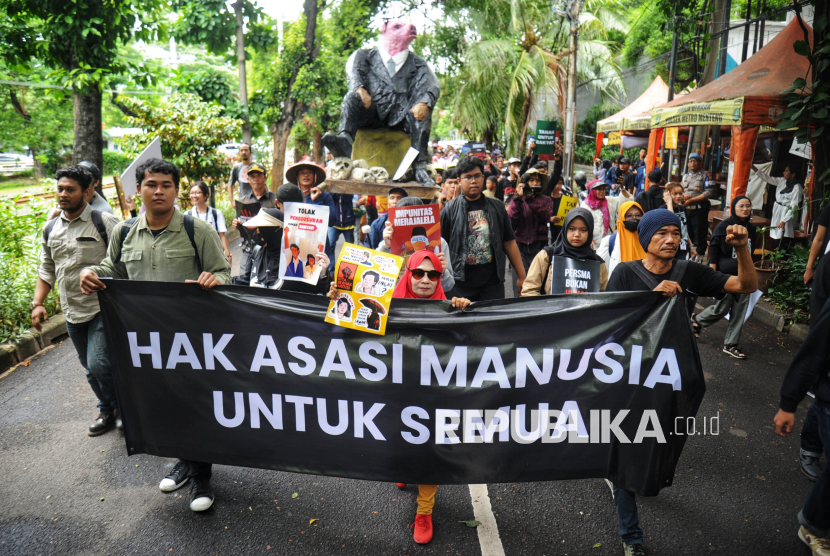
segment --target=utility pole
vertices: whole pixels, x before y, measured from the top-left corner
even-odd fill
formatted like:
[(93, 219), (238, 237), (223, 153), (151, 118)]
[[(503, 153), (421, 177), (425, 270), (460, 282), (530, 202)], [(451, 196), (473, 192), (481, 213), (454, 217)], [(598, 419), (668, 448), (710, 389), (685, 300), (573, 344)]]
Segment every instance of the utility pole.
[(674, 91), (677, 72), (677, 59), (678, 41), (677, 20), (676, 11), (677, 9), (675, 4), (675, 13), (673, 17), (673, 29), (672, 48), (670, 58), (670, 66), (668, 90), (668, 101), (672, 101), (674, 97)]
[(565, 119), (566, 123), (565, 130), (565, 138), (563, 158), (563, 174), (565, 186), (570, 186), (573, 173), (575, 136), (577, 66), (578, 18), (582, 0), (572, 0), (567, 16), (570, 23), (569, 49), (568, 82)]
[(238, 69), (240, 101), (245, 110), (242, 129), (242, 139), (244, 143), (250, 144), (252, 139), (252, 135), (248, 113), (247, 83), (246, 78), (246, 61), (244, 37), (243, 4), (243, 0), (238, 0), (233, 4), (236, 20), (236, 49)]
[[(668, 88), (668, 102), (672, 101), (674, 97), (674, 91), (677, 72), (677, 59), (678, 41), (677, 18), (677, 4), (675, 4), (672, 22), (673, 28), (673, 32), (672, 45), (670, 59), (669, 81)], [(666, 167), (671, 175), (672, 161), (666, 159), (666, 149), (662, 148), (661, 161), (667, 162)]]

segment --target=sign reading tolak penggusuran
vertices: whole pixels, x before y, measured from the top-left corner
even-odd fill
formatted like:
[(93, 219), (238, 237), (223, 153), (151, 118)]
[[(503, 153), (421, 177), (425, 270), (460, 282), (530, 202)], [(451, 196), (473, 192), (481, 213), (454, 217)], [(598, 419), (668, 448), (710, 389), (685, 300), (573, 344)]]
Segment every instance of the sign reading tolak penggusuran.
[(600, 271), (601, 263), (597, 261), (590, 261), (578, 260), (566, 257), (554, 256), (551, 263), (551, 294), (590, 293), (600, 291)]
[(675, 433), (675, 422), (695, 415), (705, 391), (699, 355), (681, 298), (666, 298), (657, 292), (631, 292), (523, 298), (473, 304), (461, 312), (442, 300), (392, 299), (384, 336), (325, 323), (330, 301), (325, 297), (257, 288), (219, 286), (207, 292), (195, 284), (107, 280), (107, 288), (99, 294), (115, 382), (124, 421), (127, 451), (195, 461), (369, 480), (423, 484), (457, 484), (604, 478), (639, 494), (652, 495), (671, 484), (686, 436)]

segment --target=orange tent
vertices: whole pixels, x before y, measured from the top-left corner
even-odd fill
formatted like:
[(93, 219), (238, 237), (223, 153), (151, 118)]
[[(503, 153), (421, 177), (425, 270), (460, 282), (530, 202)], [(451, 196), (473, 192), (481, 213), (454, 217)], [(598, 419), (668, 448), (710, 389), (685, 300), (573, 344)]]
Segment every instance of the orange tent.
[[(651, 133), (654, 139), (662, 128), (674, 126), (707, 125), (731, 126), (730, 166), (729, 179), (731, 184), (729, 199), (746, 192), (756, 142), (760, 126), (776, 126), (781, 120), (786, 107), (781, 92), (790, 87), (796, 78), (801, 77), (811, 83), (808, 59), (793, 51), (794, 42), (806, 39), (798, 22), (795, 18), (782, 31), (755, 54), (737, 67), (710, 83), (691, 92), (687, 95), (653, 109), (651, 119)], [(805, 24), (808, 31), (808, 40), (812, 49), (813, 37), (812, 27)]]

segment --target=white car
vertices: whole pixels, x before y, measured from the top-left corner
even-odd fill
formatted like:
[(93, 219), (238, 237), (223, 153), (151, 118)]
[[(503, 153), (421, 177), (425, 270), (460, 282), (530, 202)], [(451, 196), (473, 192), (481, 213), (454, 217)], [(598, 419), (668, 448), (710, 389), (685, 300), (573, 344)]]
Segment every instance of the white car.
[(14, 153), (0, 153), (0, 173), (10, 174), (34, 169), (34, 162), (33, 158), (25, 155)]

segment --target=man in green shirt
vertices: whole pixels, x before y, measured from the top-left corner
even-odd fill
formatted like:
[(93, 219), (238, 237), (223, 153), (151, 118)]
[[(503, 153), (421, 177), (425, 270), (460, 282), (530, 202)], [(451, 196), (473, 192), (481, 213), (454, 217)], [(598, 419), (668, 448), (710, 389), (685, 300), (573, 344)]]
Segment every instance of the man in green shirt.
[[(174, 207), (179, 191), (179, 169), (172, 164), (160, 159), (150, 159), (136, 169), (136, 179), (146, 212), (136, 218), (122, 242), (122, 230), (126, 222), (119, 223), (114, 227), (106, 258), (99, 265), (86, 268), (79, 274), (82, 293), (90, 295), (107, 287), (98, 277), (148, 281), (196, 283), (204, 289), (230, 283), (230, 264), (225, 259), (218, 235), (210, 224), (202, 220), (183, 215)], [(192, 478), (190, 509), (194, 511), (205, 511), (212, 505), (214, 497), (210, 484), (211, 464), (180, 460), (158, 486), (165, 492), (175, 491)], [(189, 237), (186, 218), (191, 219), (193, 238)]]

